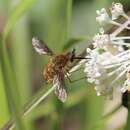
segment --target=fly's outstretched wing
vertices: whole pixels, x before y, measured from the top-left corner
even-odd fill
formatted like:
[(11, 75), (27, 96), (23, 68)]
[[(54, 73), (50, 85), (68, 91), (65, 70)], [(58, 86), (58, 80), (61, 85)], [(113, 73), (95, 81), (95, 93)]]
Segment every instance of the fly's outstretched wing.
[(55, 94), (57, 95), (58, 99), (62, 101), (63, 102), (65, 102), (67, 98), (67, 92), (64, 81), (64, 77), (62, 73), (60, 74), (58, 74), (54, 77), (53, 84), (56, 85)]
[(33, 37), (32, 40), (32, 44), (36, 52), (40, 54), (40, 55), (44, 54), (42, 55), (50, 55), (50, 56), (54, 54), (52, 50), (41, 40), (36, 37)]

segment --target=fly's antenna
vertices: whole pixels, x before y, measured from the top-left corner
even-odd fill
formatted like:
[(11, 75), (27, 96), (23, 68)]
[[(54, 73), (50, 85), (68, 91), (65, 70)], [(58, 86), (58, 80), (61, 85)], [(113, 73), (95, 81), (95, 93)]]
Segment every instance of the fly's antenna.
[(75, 53), (76, 49), (74, 47), (71, 53), (71, 56), (70, 61), (73, 62), (74, 61)]
[(89, 59), (91, 58), (79, 57), (73, 57), (73, 61), (75, 59)]

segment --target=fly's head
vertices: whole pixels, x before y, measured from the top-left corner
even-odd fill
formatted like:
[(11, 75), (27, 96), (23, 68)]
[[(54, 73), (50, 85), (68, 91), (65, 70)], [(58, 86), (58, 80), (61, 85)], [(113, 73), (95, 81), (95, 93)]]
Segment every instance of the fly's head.
[(75, 58), (75, 52), (76, 50), (74, 48), (73, 50), (66, 53), (66, 58), (67, 56), (68, 61), (73, 62)]

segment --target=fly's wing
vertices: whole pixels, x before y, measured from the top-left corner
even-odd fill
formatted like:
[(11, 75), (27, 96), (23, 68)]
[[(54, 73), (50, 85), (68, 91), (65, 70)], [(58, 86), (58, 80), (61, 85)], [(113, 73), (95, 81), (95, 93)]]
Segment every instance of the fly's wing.
[(64, 81), (64, 76), (59, 74), (58, 74), (54, 77), (53, 84), (56, 85), (55, 94), (59, 97), (57, 98), (63, 102), (65, 102), (67, 98), (67, 92)]
[(54, 54), (52, 50), (41, 40), (36, 37), (33, 37), (32, 40), (32, 44), (36, 52), (40, 54), (40, 55), (44, 54), (42, 55), (50, 55), (50, 56)]

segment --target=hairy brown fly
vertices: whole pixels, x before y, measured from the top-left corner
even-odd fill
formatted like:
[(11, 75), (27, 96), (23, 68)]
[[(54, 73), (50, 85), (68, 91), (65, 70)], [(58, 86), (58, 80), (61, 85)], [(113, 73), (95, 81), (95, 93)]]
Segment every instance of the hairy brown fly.
[(41, 55), (47, 55), (52, 57), (50, 58), (48, 63), (44, 69), (43, 75), (44, 75), (45, 80), (49, 83), (53, 83), (53, 85), (56, 85), (55, 93), (62, 102), (65, 102), (67, 98), (67, 92), (64, 80), (64, 78), (67, 72), (66, 67), (67, 66), (69, 61), (71, 61), (71, 62), (75, 59), (83, 59), (80, 57), (75, 57), (75, 50), (71, 51), (73, 52), (62, 53), (64, 54), (55, 55), (51, 49), (41, 40), (36, 37), (33, 37), (32, 40), (32, 44), (36, 52), (40, 54)]

